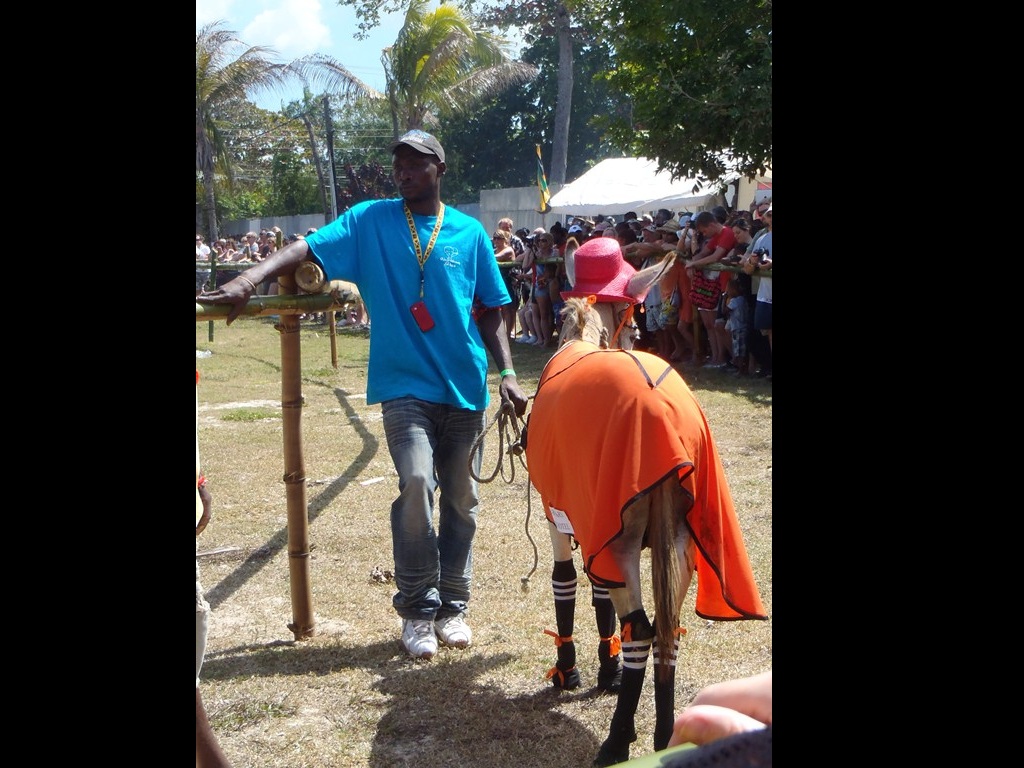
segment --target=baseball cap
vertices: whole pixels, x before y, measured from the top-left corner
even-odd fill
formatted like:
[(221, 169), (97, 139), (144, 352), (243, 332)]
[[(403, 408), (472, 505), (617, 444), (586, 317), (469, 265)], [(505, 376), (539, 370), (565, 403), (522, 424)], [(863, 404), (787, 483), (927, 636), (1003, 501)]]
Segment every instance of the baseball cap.
[(568, 230), (568, 233), (571, 234), (582, 233), (583, 229), (581, 226), (573, 224)]
[(432, 135), (421, 130), (415, 129), (407, 132), (396, 141), (392, 142), (389, 146), (389, 150), (394, 153), (398, 146), (403, 145), (410, 147), (423, 154), (432, 154), (438, 157), (441, 162), (445, 162), (445, 155), (444, 150), (438, 140)]

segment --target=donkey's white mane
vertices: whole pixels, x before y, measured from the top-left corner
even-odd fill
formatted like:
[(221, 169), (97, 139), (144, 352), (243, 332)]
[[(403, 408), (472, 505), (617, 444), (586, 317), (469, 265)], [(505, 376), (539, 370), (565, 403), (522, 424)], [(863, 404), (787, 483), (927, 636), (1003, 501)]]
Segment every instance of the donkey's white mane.
[(558, 344), (560, 347), (574, 340), (581, 340), (590, 342), (603, 348), (608, 348), (611, 333), (605, 323), (601, 313), (601, 308), (611, 315), (611, 305), (605, 304), (592, 304), (585, 298), (574, 297), (566, 300), (561, 312), (562, 326)]

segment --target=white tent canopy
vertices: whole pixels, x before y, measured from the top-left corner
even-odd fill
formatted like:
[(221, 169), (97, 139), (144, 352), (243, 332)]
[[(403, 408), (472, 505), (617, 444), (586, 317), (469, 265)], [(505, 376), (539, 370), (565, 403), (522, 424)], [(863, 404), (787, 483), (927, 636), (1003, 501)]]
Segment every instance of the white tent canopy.
[(549, 201), (553, 213), (582, 215), (615, 214), (630, 211), (643, 212), (664, 208), (675, 210), (686, 208), (701, 209), (718, 203), (718, 187), (706, 187), (691, 179), (678, 179), (673, 181), (668, 171), (657, 172), (657, 161), (641, 158), (609, 158), (599, 163), (581, 176), (558, 191)]

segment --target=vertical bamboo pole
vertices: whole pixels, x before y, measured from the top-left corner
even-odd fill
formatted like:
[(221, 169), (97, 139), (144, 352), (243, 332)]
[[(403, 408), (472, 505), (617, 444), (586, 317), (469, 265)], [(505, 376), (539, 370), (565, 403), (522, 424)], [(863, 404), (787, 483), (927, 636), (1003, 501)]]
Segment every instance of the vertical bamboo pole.
[[(209, 283), (210, 285), (210, 290), (216, 290), (216, 260), (211, 246), (211, 252), (210, 256), (211, 266)], [(214, 340), (214, 322), (211, 318), (208, 325), (208, 341), (212, 343)]]
[(327, 313), (331, 351), (332, 366), (336, 371), (338, 368), (337, 336), (336, 323), (336, 312), (332, 310)]
[(692, 309), (692, 319), (694, 342), (693, 360), (695, 365), (703, 365), (703, 354), (701, 354), (701, 339), (702, 321), (697, 307), (695, 304)]
[[(284, 480), (286, 488), (288, 531), (288, 551), (293, 622), (288, 626), (297, 640), (313, 637), (314, 623), (309, 567), (310, 554), (308, 517), (302, 436), (301, 416), (303, 404), (301, 379), (300, 321), (298, 315), (282, 313), (277, 327), (281, 335), (282, 371), (282, 397), (285, 475)], [(297, 287), (293, 274), (278, 276), (279, 291), (285, 294), (297, 294)]]

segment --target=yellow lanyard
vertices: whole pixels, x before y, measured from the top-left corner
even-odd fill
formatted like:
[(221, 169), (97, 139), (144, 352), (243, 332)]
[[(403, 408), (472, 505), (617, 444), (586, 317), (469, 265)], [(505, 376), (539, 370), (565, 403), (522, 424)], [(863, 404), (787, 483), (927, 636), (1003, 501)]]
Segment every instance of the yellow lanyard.
[(440, 204), (436, 222), (425, 252), (421, 251), (421, 246), (411, 212), (407, 204), (403, 200), (403, 206), (412, 239), (416, 257), (421, 271), (420, 290), (419, 298), (423, 300), (424, 292), (424, 266), (434, 247), (442, 225), (445, 207), (443, 203)]

